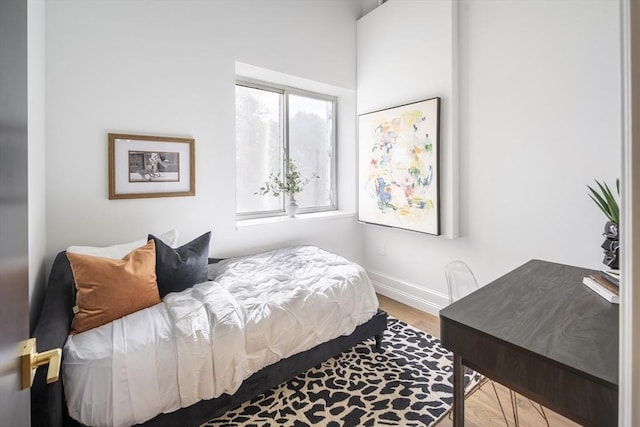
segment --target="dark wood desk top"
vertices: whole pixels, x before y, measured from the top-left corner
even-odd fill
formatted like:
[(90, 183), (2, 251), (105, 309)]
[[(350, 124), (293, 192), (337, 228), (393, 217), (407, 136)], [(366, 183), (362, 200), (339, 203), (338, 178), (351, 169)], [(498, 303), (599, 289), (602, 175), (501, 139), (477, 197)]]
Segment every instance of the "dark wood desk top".
[[(581, 283), (582, 278), (593, 271), (580, 268), (537, 260), (533, 260), (440, 311), (443, 324), (448, 322), (470, 328), (536, 355), (581, 375), (610, 388), (618, 389), (618, 358), (619, 306), (608, 302)], [(443, 336), (443, 345), (455, 352), (455, 342), (452, 348), (447, 346)]]

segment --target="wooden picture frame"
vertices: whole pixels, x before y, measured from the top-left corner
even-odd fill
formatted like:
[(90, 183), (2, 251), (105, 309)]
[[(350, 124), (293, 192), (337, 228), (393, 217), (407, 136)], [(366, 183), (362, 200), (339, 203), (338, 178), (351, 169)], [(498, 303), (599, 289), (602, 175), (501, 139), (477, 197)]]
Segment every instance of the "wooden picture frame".
[(195, 196), (195, 140), (191, 138), (186, 138), (108, 133), (109, 182), (109, 200), (122, 199), (191, 196)]
[(358, 203), (358, 220), (364, 223), (373, 224), (436, 235), (440, 235), (439, 170), (440, 97), (436, 97), (412, 103), (359, 115), (358, 120), (358, 170), (359, 180)]

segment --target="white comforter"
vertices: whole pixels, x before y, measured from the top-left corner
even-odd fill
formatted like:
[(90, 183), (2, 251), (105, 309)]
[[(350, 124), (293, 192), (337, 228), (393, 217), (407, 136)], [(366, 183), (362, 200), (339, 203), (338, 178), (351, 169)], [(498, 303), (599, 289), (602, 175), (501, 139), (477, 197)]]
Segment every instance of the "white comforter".
[(209, 266), (209, 280), (184, 291), (167, 295), (161, 303), (94, 329), (69, 337), (64, 348), (63, 379), (70, 415), (85, 425), (100, 426), (126, 426), (146, 421), (161, 413), (170, 412), (225, 393), (234, 394), (244, 379), (266, 366), (339, 336), (348, 334), (375, 314), (378, 304), (372, 285), (362, 267), (339, 256), (310, 246), (279, 249), (252, 256), (231, 259)]

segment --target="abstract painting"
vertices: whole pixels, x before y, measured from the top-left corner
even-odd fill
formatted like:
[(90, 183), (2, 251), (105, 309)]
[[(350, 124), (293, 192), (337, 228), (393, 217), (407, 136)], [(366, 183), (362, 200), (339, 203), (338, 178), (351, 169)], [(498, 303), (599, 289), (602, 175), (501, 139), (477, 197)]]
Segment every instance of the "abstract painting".
[(436, 97), (426, 100), (360, 115), (358, 122), (359, 156), (359, 200), (358, 209), (359, 221), (436, 235), (440, 235), (439, 206), (439, 125), (440, 98)]

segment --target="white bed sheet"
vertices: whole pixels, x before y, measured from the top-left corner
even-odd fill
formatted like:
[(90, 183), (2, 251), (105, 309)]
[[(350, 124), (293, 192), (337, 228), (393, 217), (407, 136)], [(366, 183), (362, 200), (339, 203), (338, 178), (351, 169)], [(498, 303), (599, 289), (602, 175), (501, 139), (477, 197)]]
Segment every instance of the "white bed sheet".
[(161, 303), (97, 328), (69, 337), (64, 348), (63, 379), (70, 415), (83, 424), (97, 426), (126, 426), (146, 421), (161, 413), (171, 412), (201, 400), (234, 393), (245, 379), (264, 367), (342, 335), (348, 335), (359, 325), (370, 319), (378, 310), (378, 301), (370, 281), (362, 267), (339, 256), (313, 246), (301, 246), (280, 249), (251, 256), (230, 259), (209, 266), (209, 280), (181, 292), (168, 294)]

